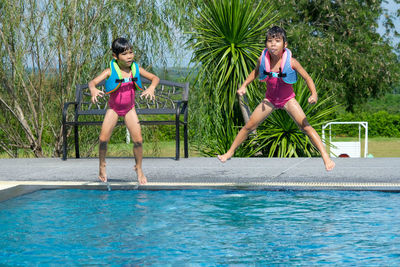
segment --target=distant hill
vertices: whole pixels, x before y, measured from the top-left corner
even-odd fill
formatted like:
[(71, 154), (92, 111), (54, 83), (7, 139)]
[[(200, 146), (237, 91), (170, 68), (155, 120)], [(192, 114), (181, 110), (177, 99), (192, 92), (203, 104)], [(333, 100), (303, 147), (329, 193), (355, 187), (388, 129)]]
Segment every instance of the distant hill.
[(170, 67), (166, 68), (154, 68), (154, 71), (157, 76), (161, 79), (179, 82), (183, 82), (187, 81), (191, 82), (194, 79), (198, 72), (197, 70), (193, 68), (173, 67)]

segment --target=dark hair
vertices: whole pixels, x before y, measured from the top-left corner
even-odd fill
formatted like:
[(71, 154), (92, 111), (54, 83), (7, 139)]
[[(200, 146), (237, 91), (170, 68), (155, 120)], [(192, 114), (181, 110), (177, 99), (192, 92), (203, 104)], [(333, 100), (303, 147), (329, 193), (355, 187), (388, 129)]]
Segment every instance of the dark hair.
[(132, 49), (132, 46), (127, 39), (123, 38), (119, 37), (121, 38), (117, 38), (112, 42), (112, 46), (111, 48), (113, 53), (118, 57), (118, 55), (128, 50)]
[(266, 43), (269, 37), (271, 38), (282, 37), (283, 41), (286, 42), (287, 40), (286, 35), (286, 31), (282, 28), (278, 26), (273, 26), (273, 27), (269, 29), (266, 36), (265, 43)]

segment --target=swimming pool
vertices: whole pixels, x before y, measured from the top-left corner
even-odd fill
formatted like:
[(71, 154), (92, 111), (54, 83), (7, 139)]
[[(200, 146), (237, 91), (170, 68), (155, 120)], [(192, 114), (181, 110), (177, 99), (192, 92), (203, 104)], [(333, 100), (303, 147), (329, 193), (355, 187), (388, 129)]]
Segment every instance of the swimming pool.
[(142, 191), (43, 190), (0, 203), (0, 264), (15, 265), (55, 264), (72, 265), (86, 265), (91, 264), (175, 266), (189, 265), (248, 265), (295, 264), (376, 265), (400, 265), (400, 194), (378, 192), (321, 191), (316, 192), (300, 191), (234, 191), (212, 190)]

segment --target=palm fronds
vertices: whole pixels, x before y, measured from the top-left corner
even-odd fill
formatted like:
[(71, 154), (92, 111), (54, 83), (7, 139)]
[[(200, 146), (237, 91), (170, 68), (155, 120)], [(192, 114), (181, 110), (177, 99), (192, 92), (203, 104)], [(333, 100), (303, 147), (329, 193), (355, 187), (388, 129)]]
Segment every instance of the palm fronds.
[[(216, 91), (220, 106), (218, 107), (223, 113), (227, 113), (231, 119), (233, 115), (234, 106), (236, 99), (236, 91), (239, 85), (243, 82), (254, 67), (258, 57), (263, 49), (264, 45), (262, 41), (265, 35), (267, 29), (276, 18), (273, 14), (273, 10), (269, 1), (241, 0), (209, 0), (199, 12), (199, 17), (193, 22), (194, 30), (190, 41), (194, 50), (194, 61), (201, 66), (198, 77), (200, 84), (209, 70), (213, 73), (211, 77), (213, 86), (209, 88), (201, 88), (211, 95)], [(249, 87), (249, 99), (254, 98), (254, 89)]]

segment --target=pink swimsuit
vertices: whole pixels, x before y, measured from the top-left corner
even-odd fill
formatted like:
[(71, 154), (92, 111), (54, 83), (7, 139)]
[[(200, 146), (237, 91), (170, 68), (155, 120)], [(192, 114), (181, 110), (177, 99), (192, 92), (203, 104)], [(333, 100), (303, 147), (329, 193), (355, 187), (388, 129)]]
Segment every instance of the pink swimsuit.
[(110, 108), (114, 110), (118, 115), (119, 116), (125, 116), (135, 105), (135, 87), (133, 82), (128, 82), (126, 83), (122, 83), (119, 89), (118, 89), (110, 94), (109, 102), (108, 103)]
[(293, 86), (290, 84), (285, 83), (281, 78), (270, 77), (266, 82), (267, 89), (265, 97), (268, 101), (272, 103), (275, 107), (279, 109), (283, 108), (286, 103), (291, 99), (295, 97), (295, 94), (293, 90)]

